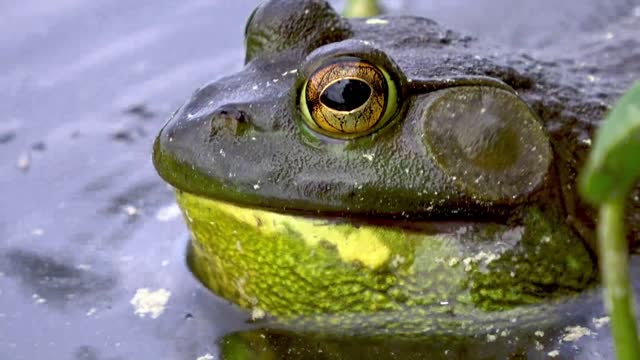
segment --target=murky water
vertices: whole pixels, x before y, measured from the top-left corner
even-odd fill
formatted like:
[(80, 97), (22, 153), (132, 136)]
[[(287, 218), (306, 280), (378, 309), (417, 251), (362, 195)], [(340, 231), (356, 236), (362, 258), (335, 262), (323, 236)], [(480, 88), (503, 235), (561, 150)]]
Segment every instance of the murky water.
[[(244, 333), (218, 340), (230, 332), (249, 328), (248, 315), (210, 294), (190, 275), (184, 261), (187, 233), (169, 188), (157, 177), (149, 159), (153, 136), (171, 113), (198, 85), (239, 68), (243, 61), (242, 36), (244, 21), (257, 1), (155, 0), (89, 2), (78, 0), (0, 1), (0, 269), (0, 359), (193, 359), (210, 354), (218, 359), (220, 350), (240, 338), (253, 339), (266, 334)], [(389, 11), (419, 13), (435, 18), (450, 27), (549, 57), (575, 44), (575, 34), (587, 31), (603, 35), (623, 17), (640, 16), (640, 0), (619, 0), (607, 2), (564, 1), (418, 0), (387, 2)], [(598, 302), (584, 318), (592, 333), (574, 342), (561, 342), (564, 333), (530, 341), (530, 358), (543, 358), (557, 348), (576, 358), (609, 358), (610, 347), (607, 327), (597, 328), (590, 320), (604, 315)], [(318, 356), (304, 344), (318, 341), (270, 334), (265, 337), (312, 357)], [(634, 272), (640, 271), (640, 261), (635, 259)], [(473, 354), (469, 348), (457, 354)], [(443, 357), (449, 349), (439, 348)], [(144, 307), (155, 300), (155, 307)]]

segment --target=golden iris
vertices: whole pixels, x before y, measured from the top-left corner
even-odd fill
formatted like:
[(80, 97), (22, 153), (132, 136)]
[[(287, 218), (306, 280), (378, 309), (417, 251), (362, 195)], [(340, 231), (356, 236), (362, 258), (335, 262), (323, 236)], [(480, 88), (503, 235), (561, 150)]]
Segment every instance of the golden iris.
[(368, 62), (359, 59), (349, 58), (335, 61), (319, 68), (309, 77), (302, 91), (300, 103), (301, 109), (306, 121), (315, 130), (329, 136), (340, 137), (355, 137), (369, 133), (383, 124), (394, 111), (396, 99), (396, 91), (393, 82), (384, 70)]

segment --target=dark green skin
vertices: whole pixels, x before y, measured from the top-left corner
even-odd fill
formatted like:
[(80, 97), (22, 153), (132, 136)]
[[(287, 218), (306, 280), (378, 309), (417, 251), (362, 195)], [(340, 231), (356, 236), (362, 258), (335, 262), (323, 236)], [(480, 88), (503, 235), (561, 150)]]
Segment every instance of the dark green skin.
[[(246, 65), (244, 69), (198, 89), (161, 131), (154, 146), (154, 163), (161, 176), (176, 188), (199, 195), (253, 207), (263, 207), (278, 211), (372, 219), (435, 220), (477, 221), (513, 218), (523, 207), (535, 203), (542, 207), (561, 211), (589, 243), (594, 223), (594, 212), (576, 195), (576, 177), (590, 149), (589, 142), (598, 123), (608, 108), (640, 72), (638, 49), (624, 48), (624, 39), (613, 39), (605, 49), (587, 55), (604, 64), (597, 68), (581, 66), (582, 56), (554, 61), (539, 61), (526, 54), (487, 47), (479, 40), (444, 29), (431, 20), (411, 17), (383, 17), (389, 23), (376, 25), (342, 18), (323, 1), (277, 0), (261, 5), (249, 19), (246, 29)], [(536, 173), (537, 179), (531, 186), (522, 186), (515, 195), (487, 198), (464, 187), (439, 167), (422, 140), (424, 129), (419, 121), (425, 100), (432, 91), (462, 85), (499, 87), (514, 90), (543, 122), (553, 151), (553, 160), (545, 173)], [(306, 77), (315, 64), (337, 54), (360, 56), (386, 68), (397, 83), (400, 101), (396, 115), (384, 128), (370, 135), (350, 140), (331, 139), (314, 133), (302, 121), (298, 105), (299, 94)], [(637, 188), (630, 198), (629, 224), (631, 240), (638, 239), (640, 228), (640, 192)], [(602, 79), (600, 85), (593, 86), (589, 75)], [(620, 60), (606, 58), (613, 48)], [(375, 154), (375, 162), (364, 155)]]

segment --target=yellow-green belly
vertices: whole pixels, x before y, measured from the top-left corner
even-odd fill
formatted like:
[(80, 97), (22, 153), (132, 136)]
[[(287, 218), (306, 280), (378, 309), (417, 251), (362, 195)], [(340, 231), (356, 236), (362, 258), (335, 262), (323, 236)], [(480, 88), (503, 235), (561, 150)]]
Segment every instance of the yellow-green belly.
[(399, 228), (367, 225), (337, 224), (325, 219), (303, 217), (241, 207), (177, 191), (177, 197), (192, 235), (191, 267), (202, 282), (217, 294), (257, 314), (265, 313), (285, 322), (319, 323), (333, 327), (364, 331), (368, 328), (401, 333), (430, 332), (473, 332), (477, 326), (523, 319), (544, 319), (544, 309), (588, 287), (594, 278), (594, 265), (584, 244), (560, 221), (545, 217), (540, 211), (532, 208), (522, 225), (512, 226), (494, 224), (460, 225), (445, 233), (429, 234)]

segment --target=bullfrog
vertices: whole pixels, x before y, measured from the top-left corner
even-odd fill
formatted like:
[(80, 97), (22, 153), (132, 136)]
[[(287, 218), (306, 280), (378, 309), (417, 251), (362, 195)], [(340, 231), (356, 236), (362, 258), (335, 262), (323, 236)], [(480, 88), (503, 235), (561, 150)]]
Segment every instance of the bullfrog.
[[(199, 88), (162, 128), (154, 144), (153, 161), (159, 175), (173, 187), (191, 235), (188, 261), (194, 273), (211, 291), (250, 311), (254, 319), (268, 318), (292, 326), (360, 334), (473, 334), (498, 326), (537, 324), (547, 321), (558, 308), (597, 283), (597, 254), (593, 245), (594, 211), (576, 195), (576, 177), (586, 157), (595, 127), (611, 103), (640, 71), (630, 60), (623, 69), (608, 62), (611, 78), (605, 76), (606, 67), (593, 69), (570, 57), (557, 61), (539, 60), (526, 53), (500, 49), (443, 27), (430, 19), (406, 16), (345, 19), (322, 0), (270, 0), (255, 8), (245, 27), (245, 68)], [(637, 191), (630, 200), (630, 243), (640, 238), (639, 203)], [(593, 87), (592, 77), (605, 79), (599, 87)]]

